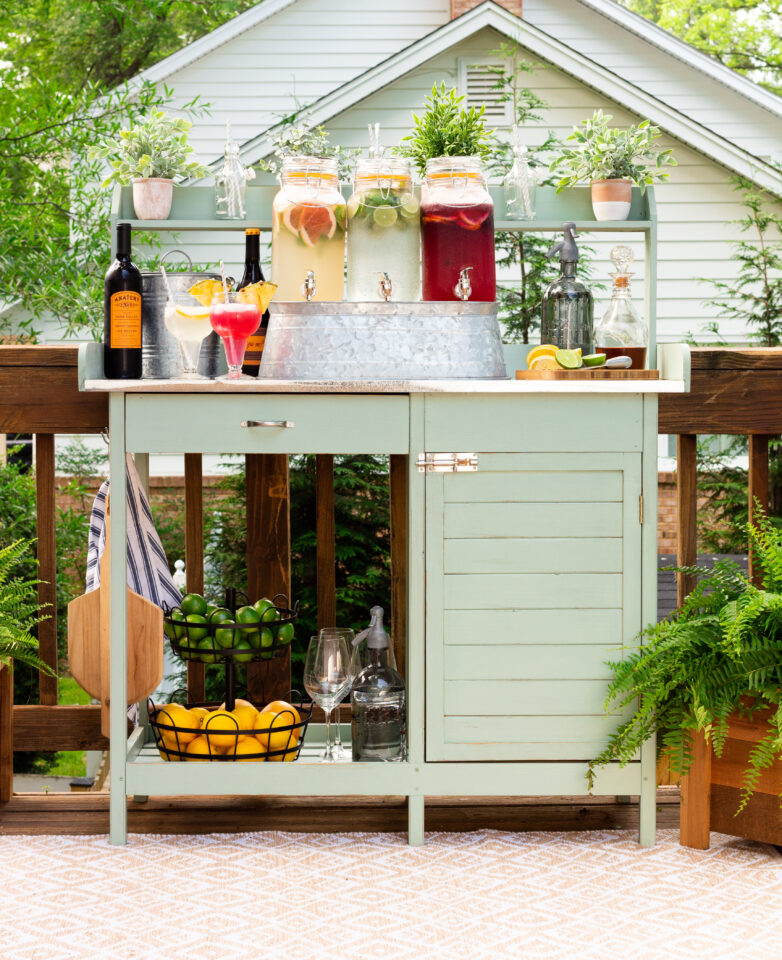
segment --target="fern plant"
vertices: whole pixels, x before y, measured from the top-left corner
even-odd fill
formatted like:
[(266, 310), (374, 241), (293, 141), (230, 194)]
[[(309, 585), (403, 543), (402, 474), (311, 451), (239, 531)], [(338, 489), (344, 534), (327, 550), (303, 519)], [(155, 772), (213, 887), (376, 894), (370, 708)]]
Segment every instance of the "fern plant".
[(763, 571), (761, 588), (752, 584), (733, 561), (718, 560), (710, 572), (696, 567), (681, 570), (699, 576), (698, 585), (674, 614), (648, 629), (641, 636), (641, 646), (618, 661), (608, 663), (613, 673), (605, 703), (606, 711), (633, 711), (611, 736), (604, 750), (589, 764), (587, 779), (591, 790), (597, 768), (616, 761), (625, 766), (652, 734), (659, 733), (658, 749), (667, 751), (673, 773), (686, 774), (693, 760), (693, 737), (702, 732), (720, 757), (728, 732), (728, 717), (735, 712), (749, 716), (760, 710), (771, 710), (768, 734), (752, 749), (744, 777), (738, 813), (747, 805), (763, 770), (782, 757), (782, 533), (763, 515), (745, 527), (756, 559)]
[(38, 641), (33, 635), (34, 627), (48, 617), (41, 615), (37, 595), (38, 579), (25, 579), (14, 574), (25, 554), (34, 541), (26, 540), (17, 540), (0, 549), (0, 662), (10, 666), (12, 659), (53, 675), (51, 668), (38, 657)]

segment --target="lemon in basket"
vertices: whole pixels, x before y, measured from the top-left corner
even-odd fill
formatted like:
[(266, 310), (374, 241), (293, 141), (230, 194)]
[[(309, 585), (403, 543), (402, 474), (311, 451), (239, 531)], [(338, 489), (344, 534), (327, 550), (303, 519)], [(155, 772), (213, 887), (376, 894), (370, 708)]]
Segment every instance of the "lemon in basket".
[(236, 761), (263, 762), (266, 760), (265, 749), (256, 737), (245, 736), (239, 739), (235, 746), (235, 751), (232, 747), (227, 753), (228, 759), (235, 759)]
[(210, 752), (210, 745), (207, 737), (202, 735), (197, 737), (189, 743), (185, 751), (186, 755), (185, 759), (189, 761), (202, 761), (209, 760), (219, 752), (212, 747)]
[[(201, 726), (201, 718), (184, 707), (173, 702), (156, 710), (155, 721), (161, 725), (160, 732), (165, 746), (172, 750), (182, 750), (196, 737)], [(178, 730), (166, 729), (171, 726), (176, 727)]]
[(228, 711), (218, 709), (205, 718), (202, 728), (213, 748), (223, 751), (232, 751), (237, 739), (237, 731), (241, 728), (235, 716)]
[[(289, 748), (295, 753), (298, 742), (298, 730), (281, 729), (289, 726), (293, 721), (287, 713), (280, 713), (265, 711), (258, 716), (256, 724), (257, 736), (264, 748), (270, 752), (285, 750)], [(269, 757), (268, 760), (277, 760), (281, 757)]]

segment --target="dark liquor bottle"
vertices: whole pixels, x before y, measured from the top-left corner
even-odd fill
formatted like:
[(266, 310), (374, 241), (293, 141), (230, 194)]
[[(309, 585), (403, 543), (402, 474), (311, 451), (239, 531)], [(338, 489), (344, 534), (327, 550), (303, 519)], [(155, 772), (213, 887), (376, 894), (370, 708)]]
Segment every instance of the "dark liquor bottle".
[(131, 260), (131, 229), (129, 224), (121, 223), (117, 225), (117, 248), (116, 259), (105, 275), (104, 288), (104, 376), (108, 379), (140, 379), (142, 375), (142, 281), (140, 271)]
[[(236, 289), (239, 290), (253, 283), (264, 281), (264, 277), (260, 263), (260, 230), (256, 228), (247, 228), (246, 233), (246, 249), (244, 273)], [(258, 375), (269, 319), (268, 309), (262, 316), (258, 329), (250, 336), (246, 348), (242, 370), (243, 374), (254, 376)]]

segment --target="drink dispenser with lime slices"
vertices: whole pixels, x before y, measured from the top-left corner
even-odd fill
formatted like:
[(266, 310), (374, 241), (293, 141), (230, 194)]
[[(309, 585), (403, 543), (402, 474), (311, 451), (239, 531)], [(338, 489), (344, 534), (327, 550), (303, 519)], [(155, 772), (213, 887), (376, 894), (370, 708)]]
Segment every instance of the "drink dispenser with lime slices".
[(344, 290), (345, 205), (340, 189), (336, 160), (317, 157), (291, 157), (284, 160), (280, 175), (281, 186), (273, 202), (272, 253), (272, 280), (278, 287), (275, 298), (279, 301), (342, 301)]
[(348, 229), (347, 254), (347, 299), (353, 301), (417, 301), (420, 297), (420, 206), (414, 190), (410, 165), (407, 160), (376, 157), (358, 161), (352, 195), (347, 206)]

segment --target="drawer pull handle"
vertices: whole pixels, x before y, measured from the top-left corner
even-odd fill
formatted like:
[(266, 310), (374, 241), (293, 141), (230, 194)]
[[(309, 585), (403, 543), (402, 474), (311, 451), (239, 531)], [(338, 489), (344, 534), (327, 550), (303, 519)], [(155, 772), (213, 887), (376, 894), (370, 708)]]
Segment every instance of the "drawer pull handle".
[(241, 422), (240, 426), (243, 428), (263, 427), (282, 428), (289, 429), (294, 427), (295, 423), (293, 421), (285, 420), (246, 420)]

